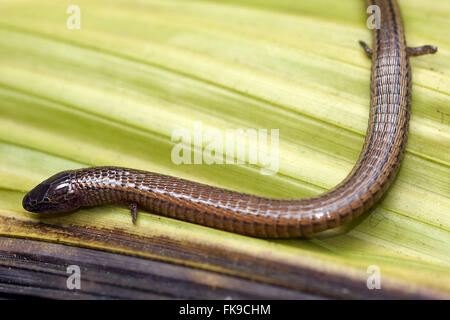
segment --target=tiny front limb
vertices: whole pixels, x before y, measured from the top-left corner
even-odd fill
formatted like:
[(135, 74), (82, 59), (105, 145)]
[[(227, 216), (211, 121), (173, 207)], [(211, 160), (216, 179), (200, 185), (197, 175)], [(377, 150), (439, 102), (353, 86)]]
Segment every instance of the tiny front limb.
[(138, 209), (137, 203), (132, 202), (132, 203), (129, 204), (129, 207), (132, 218), (132, 223), (135, 224), (136, 224)]
[(429, 45), (423, 45), (425, 46), (415, 47), (407, 47), (407, 52), (409, 56), (419, 56), (427, 54), (432, 54), (437, 52), (437, 47)]
[(359, 41), (359, 43), (362, 47), (366, 53), (369, 57), (372, 57), (372, 53), (373, 53), (372, 49), (370, 49), (370, 48), (365, 42), (361, 41)]

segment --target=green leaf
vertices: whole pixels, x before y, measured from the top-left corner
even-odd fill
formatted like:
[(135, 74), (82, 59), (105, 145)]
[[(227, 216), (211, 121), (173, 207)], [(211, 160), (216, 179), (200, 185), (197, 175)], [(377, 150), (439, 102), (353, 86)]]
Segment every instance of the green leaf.
[[(10, 1), (0, 3), (0, 235), (35, 238), (165, 259), (170, 259), (164, 253), (150, 254), (87, 238), (77, 238), (67, 230), (64, 234), (31, 231), (24, 223), (93, 228), (97, 227), (137, 235), (201, 245), (213, 256), (216, 249), (256, 258), (264, 256), (275, 264), (280, 261), (358, 280), (365, 287), (368, 265), (379, 265), (387, 287), (441, 297), (450, 295), (450, 39), (450, 3), (446, 0), (400, 2), (409, 46), (431, 44), (439, 47), (437, 54), (412, 59), (413, 95), (409, 142), (399, 176), (382, 201), (372, 210), (350, 225), (305, 239), (275, 240), (254, 239), (140, 212), (137, 227), (133, 226), (126, 210), (113, 207), (85, 209), (73, 214), (55, 217), (37, 217), (21, 208), (21, 200), (25, 192), (52, 174), (62, 170), (95, 165), (115, 165), (144, 169), (189, 179), (212, 185), (260, 195), (287, 198), (307, 197), (327, 190), (341, 181), (355, 164), (363, 143), (369, 108), (370, 62), (358, 45), (358, 39), (371, 43), (371, 33), (366, 27), (365, 2), (352, 0), (288, 1), (227, 0), (223, 1), (76, 1), (81, 10), (81, 29), (67, 29), (67, 3), (59, 1)], [(171, 161), (172, 133), (177, 128), (193, 128), (196, 121), (200, 121), (204, 128), (230, 129), (245, 128), (280, 129), (279, 168), (277, 175), (261, 175), (258, 167), (251, 165), (176, 165)], [(232, 267), (194, 260), (180, 262), (233, 274)]]

